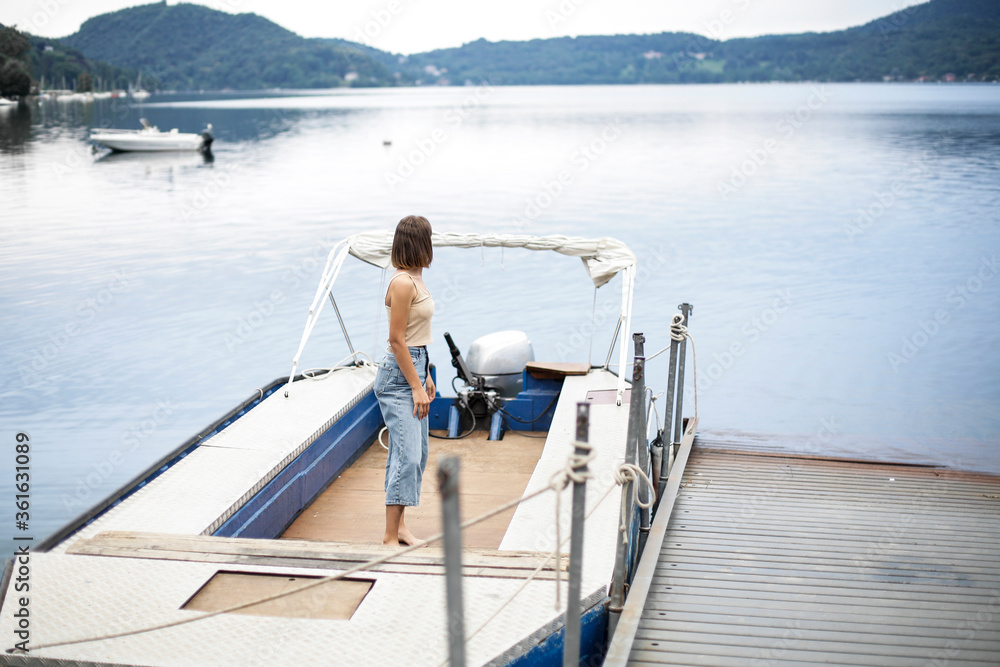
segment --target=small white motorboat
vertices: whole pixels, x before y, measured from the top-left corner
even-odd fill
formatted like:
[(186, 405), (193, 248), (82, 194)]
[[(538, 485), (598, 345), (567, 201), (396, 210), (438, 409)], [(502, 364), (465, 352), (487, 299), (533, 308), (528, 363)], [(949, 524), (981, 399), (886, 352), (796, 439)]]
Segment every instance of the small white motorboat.
[(0, 97), (0, 107), (17, 106), (18, 102), (10, 100), (6, 98)]
[(95, 143), (106, 147), (114, 151), (175, 151), (192, 150), (209, 151), (214, 138), (212, 134), (212, 125), (210, 124), (200, 133), (181, 133), (176, 128), (164, 133), (144, 119), (140, 119), (143, 128), (136, 130), (92, 128), (90, 138)]

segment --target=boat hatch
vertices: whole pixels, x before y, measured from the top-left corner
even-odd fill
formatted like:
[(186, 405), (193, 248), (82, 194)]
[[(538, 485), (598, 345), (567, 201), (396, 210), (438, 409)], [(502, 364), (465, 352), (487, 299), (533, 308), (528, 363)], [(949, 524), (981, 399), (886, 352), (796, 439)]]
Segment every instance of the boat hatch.
[[(349, 620), (374, 584), (375, 580), (363, 579), (340, 579), (238, 610), (233, 613), (261, 616), (339, 620)], [(322, 576), (308, 576), (273, 573), (262, 573), (221, 570), (211, 576), (207, 581), (181, 608), (194, 611), (211, 612), (270, 597), (288, 590), (301, 587), (310, 580), (322, 579)]]

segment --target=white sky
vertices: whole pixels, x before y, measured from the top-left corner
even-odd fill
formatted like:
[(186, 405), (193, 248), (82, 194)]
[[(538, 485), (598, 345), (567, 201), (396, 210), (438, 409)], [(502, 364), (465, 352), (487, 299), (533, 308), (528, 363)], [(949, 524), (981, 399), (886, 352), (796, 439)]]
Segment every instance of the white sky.
[[(837, 30), (861, 24), (919, 2), (912, 0), (677, 0), (421, 0), (196, 0), (199, 4), (232, 13), (255, 12), (305, 37), (341, 37), (397, 53), (412, 53), (460, 45), (483, 37), (489, 40), (522, 40), (563, 36), (653, 33), (668, 31), (692, 32), (720, 39), (758, 35)], [(1, 0), (0, 22), (41, 36), (60, 37), (74, 33), (88, 17), (144, 3), (131, 0)]]

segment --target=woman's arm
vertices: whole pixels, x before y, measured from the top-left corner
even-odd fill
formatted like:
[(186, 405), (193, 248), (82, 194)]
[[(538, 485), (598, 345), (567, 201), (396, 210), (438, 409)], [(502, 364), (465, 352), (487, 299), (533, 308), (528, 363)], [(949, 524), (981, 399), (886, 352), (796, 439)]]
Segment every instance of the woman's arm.
[(425, 388), (430, 401), (433, 401), (436, 395), (436, 389), (432, 375), (434, 368), (433, 364), (429, 364), (428, 372), (425, 384)]
[(427, 391), (421, 384), (405, 341), (405, 335), (412, 301), (416, 296), (416, 288), (412, 281), (398, 280), (391, 282), (387, 294), (387, 301), (390, 309), (389, 326), (389, 342), (398, 366), (403, 374), (412, 391), (414, 404), (414, 416), (423, 419), (428, 415), (430, 402)]

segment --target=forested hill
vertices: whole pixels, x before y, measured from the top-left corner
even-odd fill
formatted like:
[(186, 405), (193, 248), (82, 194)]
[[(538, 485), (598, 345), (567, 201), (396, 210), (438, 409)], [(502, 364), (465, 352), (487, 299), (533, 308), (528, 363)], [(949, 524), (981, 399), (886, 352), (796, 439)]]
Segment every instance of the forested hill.
[[(91, 60), (143, 72), (143, 86), (166, 89), (219, 89), (306, 88), (422, 84), (457, 85), (487, 81), (496, 84), (704, 83), (750, 81), (910, 81), (917, 80), (1000, 81), (1000, 0), (931, 0), (855, 28), (836, 32), (769, 36), (721, 41), (689, 33), (576, 37), (516, 42), (477, 41), (458, 47), (402, 57), (340, 39), (306, 39), (256, 14), (229, 14), (199, 5), (154, 3), (102, 15), (86, 21), (77, 33), (61, 40)], [(739, 2), (717, 21), (739, 21)]]
[[(997, 81), (1000, 77), (1000, 0), (934, 0), (899, 11), (860, 27), (835, 32), (768, 36), (720, 41), (688, 33), (578, 37), (516, 42), (488, 42), (482, 39), (453, 49), (439, 50), (411, 56), (407, 64), (423, 82), (458, 82), (487, 80), (497, 84), (550, 84), (714, 82), (819, 80), (823, 81), (956, 80)], [(738, 4), (731, 7), (730, 22), (738, 21)]]
[(349, 85), (395, 85), (400, 79), (383, 64), (359, 48), (328, 40), (306, 39), (256, 14), (230, 14), (194, 4), (169, 5), (161, 2), (126, 9), (94, 17), (85, 22), (78, 32), (60, 41), (83, 52), (87, 57), (123, 67), (139, 69), (144, 73), (143, 82), (151, 87), (167, 89), (212, 89), (313, 88)]

